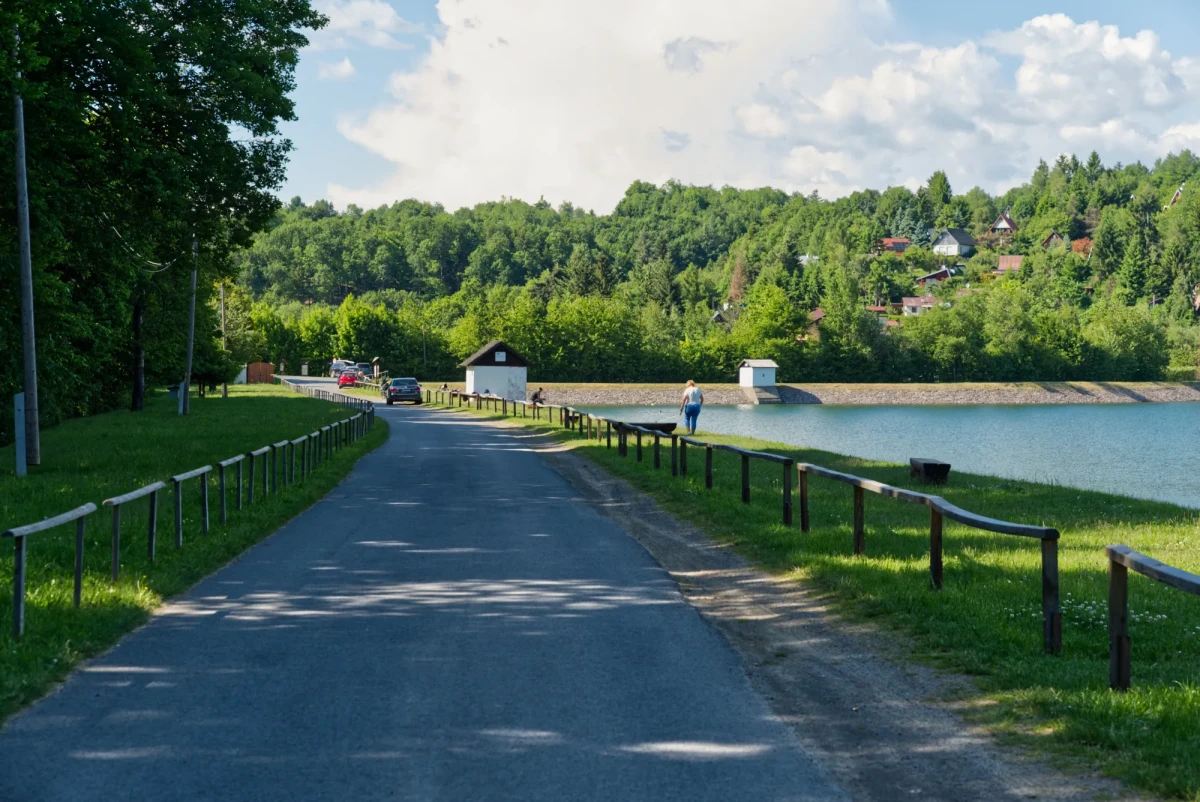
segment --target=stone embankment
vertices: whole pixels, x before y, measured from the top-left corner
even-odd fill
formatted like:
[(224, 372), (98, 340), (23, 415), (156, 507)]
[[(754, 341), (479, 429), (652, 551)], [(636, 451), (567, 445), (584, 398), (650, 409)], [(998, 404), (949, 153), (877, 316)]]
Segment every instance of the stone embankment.
[[(1166, 402), (1200, 402), (1200, 383), (1106, 383), (1102, 382), (1040, 383), (901, 384), (806, 384), (778, 385), (783, 404), (878, 405), (1075, 404)], [(683, 385), (551, 385), (547, 385), (550, 403), (574, 406), (627, 405), (678, 405)], [(717, 405), (745, 404), (748, 400), (739, 387), (732, 385), (703, 385), (706, 403)]]

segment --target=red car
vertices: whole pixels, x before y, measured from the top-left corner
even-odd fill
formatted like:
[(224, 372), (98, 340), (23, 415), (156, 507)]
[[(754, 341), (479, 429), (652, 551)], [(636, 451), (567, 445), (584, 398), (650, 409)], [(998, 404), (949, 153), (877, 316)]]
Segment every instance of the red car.
[(356, 386), (357, 380), (357, 374), (351, 370), (346, 370), (339, 375), (337, 381), (337, 385), (339, 388), (347, 386), (353, 387)]

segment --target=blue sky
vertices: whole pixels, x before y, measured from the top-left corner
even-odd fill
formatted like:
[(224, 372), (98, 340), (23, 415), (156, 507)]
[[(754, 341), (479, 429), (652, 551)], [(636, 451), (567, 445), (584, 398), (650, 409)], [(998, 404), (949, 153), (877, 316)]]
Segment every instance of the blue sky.
[(774, 186), (835, 196), (857, 188), (919, 183), (934, 169), (947, 169), (957, 190), (977, 183), (994, 192), (1024, 180), (1039, 157), (1098, 149), (1106, 161), (1145, 159), (1200, 142), (1200, 69), (1192, 66), (1200, 5), (1174, 0), (1149, 3), (1012, 0), (991, 4), (943, 0), (578, 0), (313, 0), (334, 22), (301, 56), (296, 94), (298, 121), (283, 128), (296, 147), (281, 195), (371, 206), (411, 196), (455, 206), (508, 196), (569, 200), (606, 212), (632, 180)]

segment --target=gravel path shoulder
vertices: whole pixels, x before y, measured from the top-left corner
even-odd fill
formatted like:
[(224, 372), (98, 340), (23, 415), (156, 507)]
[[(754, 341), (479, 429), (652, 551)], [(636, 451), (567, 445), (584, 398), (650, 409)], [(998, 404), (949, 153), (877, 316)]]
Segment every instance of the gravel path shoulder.
[(944, 701), (978, 696), (967, 679), (904, 663), (897, 638), (867, 626), (850, 623), (830, 612), (817, 595), (800, 583), (759, 572), (736, 554), (660, 509), (651, 499), (578, 455), (557, 448), (544, 454), (549, 463), (581, 492), (585, 499), (635, 537), (675, 580), (690, 603), (738, 650), (751, 681), (827, 773), (859, 800), (1040, 800), (1141, 799), (1113, 781), (1066, 775), (1016, 750), (1001, 750), (986, 732), (970, 725), (955, 711), (966, 702)]

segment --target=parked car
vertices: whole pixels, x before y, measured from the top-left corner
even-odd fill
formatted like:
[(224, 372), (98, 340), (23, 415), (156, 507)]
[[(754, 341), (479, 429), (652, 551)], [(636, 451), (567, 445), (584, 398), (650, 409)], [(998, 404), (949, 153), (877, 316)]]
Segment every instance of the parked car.
[(331, 363), (329, 377), (336, 378), (346, 369), (346, 363), (341, 360), (335, 360)]
[(421, 387), (415, 378), (396, 378), (385, 384), (382, 393), (384, 399), (389, 406), (398, 401), (410, 401), (418, 405), (422, 403)]
[(355, 387), (358, 379), (356, 372), (352, 370), (345, 370), (337, 377), (337, 385), (339, 389), (346, 386)]

